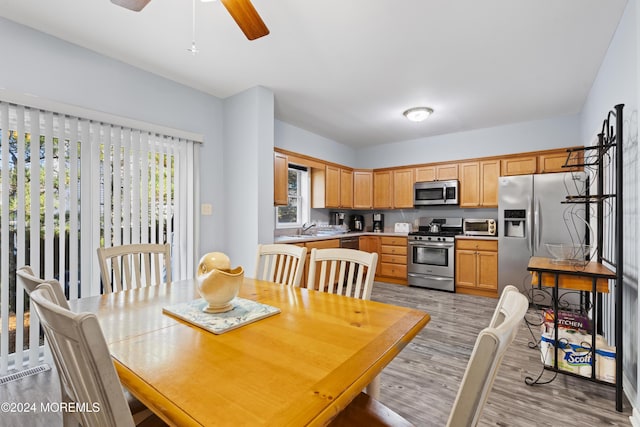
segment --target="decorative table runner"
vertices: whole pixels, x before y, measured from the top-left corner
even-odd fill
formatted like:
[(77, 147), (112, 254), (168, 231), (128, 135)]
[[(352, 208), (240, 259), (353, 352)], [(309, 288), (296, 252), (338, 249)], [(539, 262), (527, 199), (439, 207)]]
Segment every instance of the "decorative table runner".
[(201, 328), (216, 334), (220, 334), (276, 314), (280, 312), (279, 308), (264, 304), (251, 300), (236, 297), (231, 302), (233, 309), (222, 313), (206, 313), (201, 310), (209, 304), (203, 299), (198, 299), (184, 303), (169, 306), (162, 308), (164, 313), (174, 316)]

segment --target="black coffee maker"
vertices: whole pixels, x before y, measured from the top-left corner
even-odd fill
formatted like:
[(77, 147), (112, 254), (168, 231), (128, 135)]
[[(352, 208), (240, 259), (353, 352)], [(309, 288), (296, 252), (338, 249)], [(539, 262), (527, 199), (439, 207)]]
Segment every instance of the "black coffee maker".
[(360, 231), (360, 232), (364, 230), (364, 217), (361, 215), (352, 215), (351, 218), (351, 222), (350, 227), (351, 231)]
[(376, 232), (383, 232), (384, 230), (384, 214), (378, 213), (374, 213), (373, 216), (373, 231)]

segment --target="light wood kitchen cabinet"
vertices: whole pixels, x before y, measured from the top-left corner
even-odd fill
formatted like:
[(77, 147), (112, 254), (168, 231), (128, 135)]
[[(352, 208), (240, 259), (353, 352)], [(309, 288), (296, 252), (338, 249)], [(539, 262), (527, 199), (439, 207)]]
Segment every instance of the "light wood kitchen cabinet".
[(287, 155), (276, 152), (274, 154), (274, 206), (284, 206), (288, 205), (288, 159)]
[(489, 160), (463, 163), (459, 164), (460, 180), (460, 207), (464, 208), (497, 207), (497, 198), (498, 178), (500, 170), (500, 160)]
[(456, 292), (488, 296), (497, 297), (498, 293), (498, 242), (493, 240), (456, 239), (455, 262), (455, 267)]
[(366, 252), (374, 253), (374, 252), (378, 254), (378, 260), (375, 275), (378, 276), (380, 275), (381, 258), (381, 248), (380, 237), (376, 236), (361, 236), (359, 239), (359, 249)]
[(340, 207), (340, 195), (341, 185), (340, 180), (341, 176), (341, 172), (340, 168), (332, 166), (327, 165), (325, 168), (325, 207), (330, 208), (336, 208)]
[(413, 168), (406, 168), (402, 169), (393, 169), (393, 208), (413, 208), (414, 206), (413, 196), (414, 180), (414, 172)]
[(353, 171), (346, 169), (340, 169), (340, 199), (339, 208), (353, 208), (353, 188), (354, 178)]
[(500, 160), (496, 160), (492, 161), (480, 161), (480, 207), (498, 207), (498, 179), (500, 175)]
[(379, 271), (379, 280), (406, 285), (407, 283), (407, 237), (380, 236)]
[(558, 151), (557, 152), (547, 153), (539, 155), (537, 160), (538, 162), (538, 173), (550, 173), (574, 171), (577, 171), (585, 169), (581, 166), (567, 167), (563, 167), (565, 164), (570, 165), (579, 165), (583, 164), (583, 151), (579, 151), (573, 152), (569, 161), (567, 161), (569, 154), (566, 150)]
[(501, 176), (509, 176), (518, 175), (535, 174), (537, 171), (537, 155), (529, 155), (527, 156), (521, 156), (508, 158), (501, 160)]
[(353, 208), (353, 170), (341, 168), (331, 165), (325, 165), (325, 168), (313, 168), (311, 173), (312, 179), (312, 208)]
[(415, 167), (415, 182), (436, 181), (458, 179), (458, 163), (450, 163), (452, 164), (430, 165)]
[(353, 172), (353, 209), (373, 209), (373, 171), (359, 171), (357, 170)]
[(376, 209), (390, 209), (394, 206), (392, 205), (393, 197), (393, 176), (391, 170), (386, 170), (384, 171), (374, 171), (373, 178), (373, 189), (374, 193), (373, 206)]

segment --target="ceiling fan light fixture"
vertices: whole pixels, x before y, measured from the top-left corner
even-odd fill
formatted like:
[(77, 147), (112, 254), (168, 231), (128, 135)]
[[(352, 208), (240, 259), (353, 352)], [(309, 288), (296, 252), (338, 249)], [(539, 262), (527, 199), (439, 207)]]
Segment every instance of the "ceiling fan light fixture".
[(420, 122), (425, 120), (435, 111), (431, 108), (427, 107), (415, 107), (407, 110), (402, 113), (409, 120), (415, 122)]

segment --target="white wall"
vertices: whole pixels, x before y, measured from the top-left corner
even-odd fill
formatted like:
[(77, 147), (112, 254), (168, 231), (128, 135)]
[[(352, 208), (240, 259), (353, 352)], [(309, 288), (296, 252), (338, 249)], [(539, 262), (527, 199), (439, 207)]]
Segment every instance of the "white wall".
[(274, 100), (272, 91), (261, 87), (255, 87), (224, 100), (224, 177), (226, 250), (233, 266), (243, 265), (246, 277), (253, 277), (257, 243), (273, 242), (273, 178)]
[(355, 167), (357, 154), (356, 150), (333, 140), (329, 139), (281, 121), (276, 119), (274, 128), (275, 136), (274, 143), (276, 147), (328, 161), (351, 167)]
[(357, 167), (368, 168), (379, 168), (424, 163), (466, 159), (564, 147), (578, 145), (582, 145), (578, 135), (578, 116), (567, 116), (517, 123), (508, 125), (442, 135), (375, 146), (358, 150), (357, 155)]
[(222, 100), (125, 64), (5, 19), (0, 18), (0, 50), (4, 59), (0, 68), (0, 86), (12, 92), (31, 94), (51, 100), (204, 135), (204, 143), (201, 150), (201, 202), (214, 204), (213, 216), (202, 217), (200, 223), (202, 239), (201, 251), (206, 252), (218, 247), (224, 249), (224, 217), (220, 208), (223, 204), (224, 182), (221, 152), (223, 143), (222, 136)]
[(635, 409), (631, 422), (640, 427), (640, 417), (637, 410), (640, 406), (637, 392), (639, 385), (637, 368), (640, 358), (638, 347), (640, 326), (637, 314), (640, 307), (638, 299), (638, 271), (640, 248), (638, 240), (638, 224), (640, 220), (638, 213), (638, 154), (637, 150), (638, 140), (637, 112), (640, 96), (637, 76), (640, 44), (638, 34), (639, 14), (636, 0), (631, 0), (628, 4), (586, 101), (580, 117), (581, 142), (585, 145), (592, 145), (596, 134), (601, 131), (603, 121), (607, 113), (616, 104), (624, 103), (624, 156), (623, 203), (624, 229), (623, 233), (624, 259), (623, 318), (623, 383), (625, 392)]

